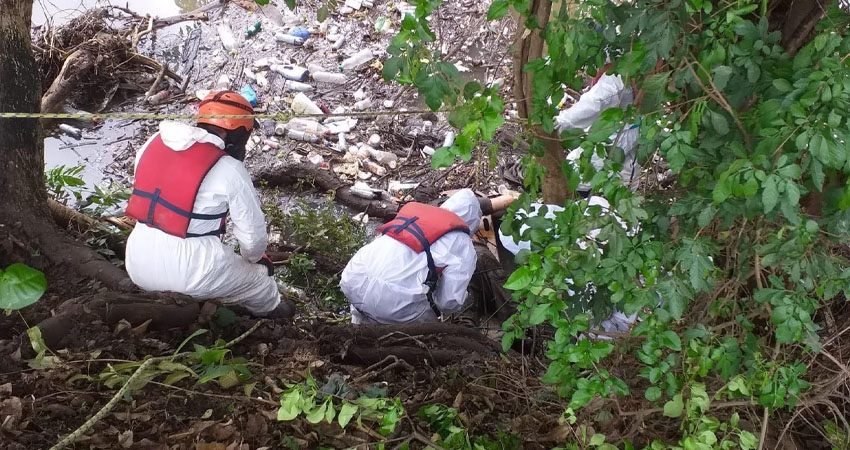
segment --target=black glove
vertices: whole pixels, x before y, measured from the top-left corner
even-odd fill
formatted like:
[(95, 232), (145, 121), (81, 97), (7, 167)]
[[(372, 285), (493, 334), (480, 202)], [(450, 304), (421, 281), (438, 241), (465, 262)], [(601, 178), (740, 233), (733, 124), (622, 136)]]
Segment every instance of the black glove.
[(273, 276), (275, 268), (274, 264), (268, 255), (264, 254), (261, 258), (261, 259), (256, 263), (267, 267), (268, 273), (269, 276)]

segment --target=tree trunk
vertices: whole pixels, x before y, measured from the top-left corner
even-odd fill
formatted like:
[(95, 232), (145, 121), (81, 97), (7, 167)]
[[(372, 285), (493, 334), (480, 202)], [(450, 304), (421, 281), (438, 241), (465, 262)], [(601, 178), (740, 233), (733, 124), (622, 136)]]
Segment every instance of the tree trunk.
[[(522, 70), (526, 64), (543, 56), (545, 49), (545, 42), (540, 33), (540, 29), (533, 30), (526, 35), (527, 31), (523, 17), (516, 15), (517, 20), (516, 39), (515, 43), (516, 51), (514, 59), (514, 97), (517, 103), (519, 117), (526, 119), (532, 115), (532, 102), (533, 92), (532, 79), (535, 73)], [(545, 168), (546, 173), (542, 188), (544, 202), (561, 205), (571, 196), (567, 189), (568, 181), (561, 166), (565, 163), (565, 151), (557, 135), (553, 133), (546, 133), (537, 125), (534, 132), (545, 140), (545, 154), (537, 159), (538, 163)], [(546, 0), (533, 0), (530, 9), (532, 15), (536, 16), (537, 22), (541, 28), (545, 28), (550, 18), (553, 2)]]
[[(3, 194), (0, 198), (0, 265), (4, 266), (15, 261), (39, 261), (32, 256), (37, 253), (49, 262), (63, 270), (75, 270), (84, 276), (99, 280), (111, 288), (127, 288), (131, 286), (125, 272), (67, 236), (54, 224), (49, 213), (43, 175), (44, 165), (42, 130), (38, 119), (0, 119), (0, 190)], [(32, 0), (0, 0), (0, 111), (36, 113), (40, 111), (40, 90), (37, 67), (31, 51), (30, 31)]]

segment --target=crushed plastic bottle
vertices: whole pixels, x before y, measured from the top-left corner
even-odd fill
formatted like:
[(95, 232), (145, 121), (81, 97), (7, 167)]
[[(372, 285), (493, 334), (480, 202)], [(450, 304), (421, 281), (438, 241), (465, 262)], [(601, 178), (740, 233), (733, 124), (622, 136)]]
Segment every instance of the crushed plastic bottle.
[(330, 134), (328, 128), (317, 121), (312, 119), (295, 117), (291, 119), (283, 126), (288, 130), (292, 131), (293, 130), (319, 135), (326, 135)]
[(380, 136), (377, 134), (372, 134), (369, 138), (368, 142), (370, 146), (376, 146), (380, 144), (381, 140)]
[(369, 109), (372, 105), (372, 101), (369, 99), (365, 99), (354, 103), (353, 107), (355, 110), (362, 111)]
[(366, 199), (373, 199), (376, 197), (376, 193), (366, 183), (362, 182), (357, 182), (348, 189), (354, 195)]
[(414, 189), (418, 188), (421, 183), (402, 183), (396, 180), (393, 180), (388, 183), (388, 189), (390, 194), (395, 197), (403, 197), (408, 194)]
[(323, 157), (319, 154), (315, 152), (309, 152), (307, 156), (307, 160), (311, 163), (315, 165), (319, 165), (323, 163), (324, 161)]
[(311, 99), (302, 93), (298, 93), (292, 100), (291, 107), (294, 113), (299, 114), (322, 114), (323, 112)]
[(257, 85), (263, 88), (267, 87), (269, 84), (268, 80), (265, 73), (261, 72), (256, 74), (256, 79)]
[(235, 51), (237, 47), (237, 42), (235, 37), (231, 29), (228, 21), (223, 21), (217, 26), (217, 30), (223, 47), (228, 51)]
[(289, 34), (293, 36), (297, 37), (303, 40), (305, 40), (309, 38), (311, 34), (309, 30), (305, 27), (295, 27), (289, 31)]
[(428, 146), (424, 146), (421, 150), (421, 153), (423, 154), (423, 158), (425, 156), (433, 156), (436, 150), (432, 147)]
[(364, 49), (357, 52), (346, 59), (340, 64), (340, 71), (350, 71), (355, 70), (358, 68), (374, 59), (374, 55), (370, 49)]
[(337, 120), (330, 122), (326, 121), (325, 124), (328, 129), (330, 134), (334, 134), (347, 133), (351, 131), (357, 124), (357, 119), (346, 118), (342, 118), (342, 120)]
[(273, 71), (281, 75), (285, 78), (289, 80), (299, 81), (303, 81), (307, 80), (309, 73), (307, 69), (302, 67), (291, 65), (271, 65), (270, 68)]
[(308, 92), (314, 90), (314, 87), (309, 84), (291, 80), (286, 80), (284, 84), (284, 89), (300, 92)]
[(336, 39), (331, 47), (334, 50), (340, 50), (343, 46), (345, 42), (345, 35), (341, 36)]
[(347, 147), (346, 137), (345, 133), (339, 133), (337, 145), (332, 149), (341, 153), (345, 152)]
[(454, 144), (456, 136), (455, 132), (453, 131), (448, 131), (445, 136), (444, 138), (443, 147), (450, 147)]
[(359, 101), (364, 99), (366, 98), (366, 94), (362, 88), (359, 88), (353, 95), (355, 101)]
[(319, 71), (315, 72), (311, 71), (311, 75), (314, 80), (320, 82), (339, 85), (347, 83), (347, 78), (344, 74), (340, 73), (335, 73)]
[(288, 44), (299, 46), (303, 45), (305, 39), (282, 32), (275, 33), (275, 39), (279, 42), (287, 43)]

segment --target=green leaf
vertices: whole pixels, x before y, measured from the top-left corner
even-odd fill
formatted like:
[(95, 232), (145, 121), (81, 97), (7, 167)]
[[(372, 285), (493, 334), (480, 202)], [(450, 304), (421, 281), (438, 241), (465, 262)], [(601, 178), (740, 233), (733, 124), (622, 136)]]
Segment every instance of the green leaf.
[(599, 446), (605, 443), (605, 436), (606, 435), (597, 433), (592, 436), (590, 440), (590, 445), (595, 446)]
[(450, 166), (454, 162), (455, 156), (451, 151), (449, 147), (442, 147), (437, 149), (431, 159), (431, 165), (433, 169)]
[(660, 73), (653, 75), (646, 80), (643, 85), (643, 89), (648, 92), (653, 93), (658, 93), (666, 91), (668, 85), (670, 74), (669, 70), (666, 72)]
[(509, 9), (509, 4), (508, 0), (495, 0), (490, 6), (488, 10), (487, 17), (487, 21), (500, 19), (506, 15)]
[(226, 307), (221, 306), (217, 308), (214, 318), (216, 324), (222, 327), (226, 327), (234, 323), (236, 319), (236, 315), (233, 311)]
[(781, 92), (788, 92), (792, 90), (792, 86), (790, 82), (788, 80), (782, 79), (775, 79), (773, 82), (773, 86), (778, 90)]
[(531, 283), (532, 279), (531, 271), (528, 266), (521, 266), (511, 274), (504, 286), (507, 289), (515, 291), (523, 289), (527, 287)]
[(326, 412), (328, 405), (326, 402), (324, 402), (311, 411), (307, 413), (305, 417), (308, 422), (312, 424), (316, 424), (320, 422), (325, 418)]
[(550, 306), (549, 304), (539, 304), (535, 305), (531, 312), (529, 321), (529, 325), (538, 325), (544, 322), (548, 311)]
[(739, 430), (739, 442), (741, 450), (750, 450), (758, 448), (758, 440), (754, 434), (748, 431), (744, 430)]
[(255, 0), (255, 3), (261, 6), (263, 6), (269, 4), (270, 0)]
[(723, 136), (729, 133), (729, 126), (728, 121), (725, 116), (721, 113), (711, 111), (710, 114), (710, 118), (712, 126), (719, 135)]
[(338, 422), (341, 428), (345, 428), (352, 418), (357, 411), (359, 406), (348, 402), (344, 402), (339, 413), (338, 418)]
[(650, 386), (645, 392), (645, 398), (651, 402), (657, 402), (661, 397), (662, 391), (659, 387), (655, 386)]
[(663, 408), (663, 415), (667, 417), (676, 418), (681, 416), (684, 408), (684, 404), (682, 398), (682, 394), (676, 394), (670, 401), (666, 402)]
[(20, 263), (16, 263), (9, 266), (4, 272), (0, 272), (0, 309), (11, 310), (19, 310), (34, 303), (42, 296), (46, 289), (46, 278), (42, 272)]
[(38, 326), (34, 326), (27, 329), (26, 333), (29, 338), (32, 349), (38, 354), (42, 354), (49, 350), (44, 341), (40, 328)]
[(733, 69), (728, 66), (722, 65), (716, 67), (712, 70), (714, 74), (713, 82), (718, 90), (724, 90), (728, 83), (729, 79), (733, 73)]
[(677, 333), (671, 330), (665, 330), (661, 335), (661, 343), (666, 347), (672, 350), (677, 351), (681, 351), (681, 342), (680, 338)]
[(778, 202), (779, 196), (776, 176), (772, 175), (768, 177), (763, 185), (762, 200), (765, 215), (769, 213), (774, 209)]
[(284, 0), (287, 7), (291, 10), (295, 10), (296, 6), (296, 0)]
[(281, 400), (281, 406), (278, 411), (277, 420), (282, 421), (287, 421), (292, 420), (301, 413), (300, 403), (301, 399), (301, 392), (296, 388), (284, 394)]
[[(317, 19), (319, 22), (323, 22), (328, 18), (329, 14), (329, 12), (327, 4), (323, 4), (322, 6), (318, 8), (317, 13)], [(267, 2), (270, 0), (262, 0)], [(257, 1), (259, 0), (254, 0)]]

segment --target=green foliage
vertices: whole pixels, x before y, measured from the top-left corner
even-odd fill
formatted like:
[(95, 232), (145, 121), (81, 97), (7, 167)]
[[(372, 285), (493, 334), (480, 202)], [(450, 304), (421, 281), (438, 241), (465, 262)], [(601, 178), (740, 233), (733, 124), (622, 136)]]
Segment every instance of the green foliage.
[[(180, 350), (192, 339), (208, 331), (200, 329), (185, 339), (180, 345), (172, 358), (157, 362), (138, 378), (138, 386), (142, 386), (151, 381), (159, 380), (158, 382), (167, 385), (172, 385), (184, 379), (193, 379), (200, 385), (214, 380), (224, 389), (231, 388), (250, 379), (252, 374), (248, 367), (249, 363), (244, 357), (230, 357), (231, 351), (225, 347), (226, 342), (219, 339), (209, 348), (199, 344), (193, 344), (194, 351), (181, 353)], [(111, 388), (124, 384), (137, 368), (142, 365), (143, 361), (134, 361), (120, 364), (107, 364), (106, 368), (98, 374), (96, 379), (106, 387)]]
[(85, 167), (84, 165), (79, 165), (71, 167), (66, 167), (62, 165), (45, 172), (45, 182), (48, 194), (61, 203), (66, 204), (70, 200), (72, 196), (78, 201), (82, 199), (82, 195), (79, 188), (85, 186), (85, 182), (80, 176)]
[[(792, 56), (782, 48), (782, 35), (767, 20), (767, 2), (744, 0), (661, 2), (581, 2), (571, 11), (564, 2), (547, 23), (538, 23), (528, 0), (494, 0), (487, 19), (501, 19), (513, 7), (532, 33), (541, 33), (548, 52), (522, 69), (531, 75), (533, 108), (527, 124), (551, 132), (565, 85), (580, 90), (585, 75), (596, 75), (611, 55), (610, 72), (638, 89), (640, 104), (604, 112), (590, 129), (562, 133), (564, 148), (582, 148), (578, 169), (564, 165), (570, 189), (585, 181), (613, 206), (607, 211), (581, 200), (569, 203), (551, 219), (506, 216), (502, 231), (532, 246), (516, 258), (521, 265), (506, 283), (519, 303), (517, 314), (504, 324), (504, 349), (531, 327), (546, 323), (556, 330), (546, 352), (551, 365), (543, 378), (570, 402), (566, 417), (573, 417), (594, 397), (636, 395), (663, 408), (664, 414), (681, 421), (682, 436), (675, 445), (655, 441), (649, 448), (755, 448), (758, 441), (751, 432), (738, 428), (737, 414), (724, 423), (708, 414), (710, 403), (722, 399), (744, 399), (774, 410), (795, 406), (807, 388), (806, 367), (792, 349), (820, 352), (818, 311), (850, 288), (850, 268), (838, 248), (850, 231), (850, 163), (846, 150), (850, 109), (850, 43), (846, 14), (834, 12), (817, 27), (814, 38)], [(434, 35), (425, 19), (440, 1), (420, 0), (389, 49), (384, 78), (417, 86), (430, 108), (453, 107), (449, 122), (461, 130), (454, 146), (434, 154), (433, 166), (449, 165), (456, 157), (468, 160), (482, 140), (488, 142), (501, 123), (503, 105), (497, 91), (459, 82), (433, 49)], [(642, 322), (631, 331), (641, 344), (625, 350), (639, 362), (639, 376), (649, 382), (643, 389), (630, 388), (607, 371), (605, 361), (614, 353), (612, 344), (581, 339), (593, 324), (606, 317), (612, 309), (639, 314)], [(640, 156), (658, 154), (668, 162), (677, 185), (666, 191), (629, 192), (617, 175), (623, 156), (612, 137), (633, 123), (640, 123)], [(526, 167), (528, 194), (513, 204), (510, 213), (529, 208), (538, 195), (544, 175), (529, 157)], [(603, 170), (597, 171), (590, 162), (593, 154), (605, 158)], [(533, 140), (531, 154), (543, 155), (543, 144)], [(590, 18), (601, 28), (597, 34), (587, 25)]]
[(344, 429), (356, 418), (356, 424), (361, 427), (364, 420), (376, 423), (380, 434), (386, 436), (392, 433), (396, 428), (405, 412), (399, 398), (374, 398), (363, 395), (355, 399), (343, 398), (338, 398), (332, 395), (323, 395), (312, 376), (308, 374), (305, 382), (292, 385), (281, 395), (281, 406), (278, 411), (277, 418), (281, 421), (290, 421), (303, 414), (308, 422), (314, 424), (324, 421), (330, 424), (335, 424)]
[(5, 310), (19, 310), (34, 303), (42, 296), (46, 289), (47, 284), (45, 276), (42, 272), (20, 263), (15, 263), (0, 271), (0, 309)]
[(460, 424), (457, 410), (440, 404), (422, 406), (418, 412), (418, 416), (427, 422), (431, 430), (441, 437), (437, 443), (443, 448), (449, 450), (518, 450), (523, 448), (523, 442), (520, 437), (499, 431), (494, 439), (484, 435), (471, 439), (468, 432)]
[(27, 330), (27, 335), (30, 340), (31, 348), (36, 352), (36, 356), (34, 358), (27, 361), (29, 366), (34, 369), (47, 369), (55, 366), (60, 360), (47, 346), (44, 340), (40, 329), (37, 325), (28, 329)]

